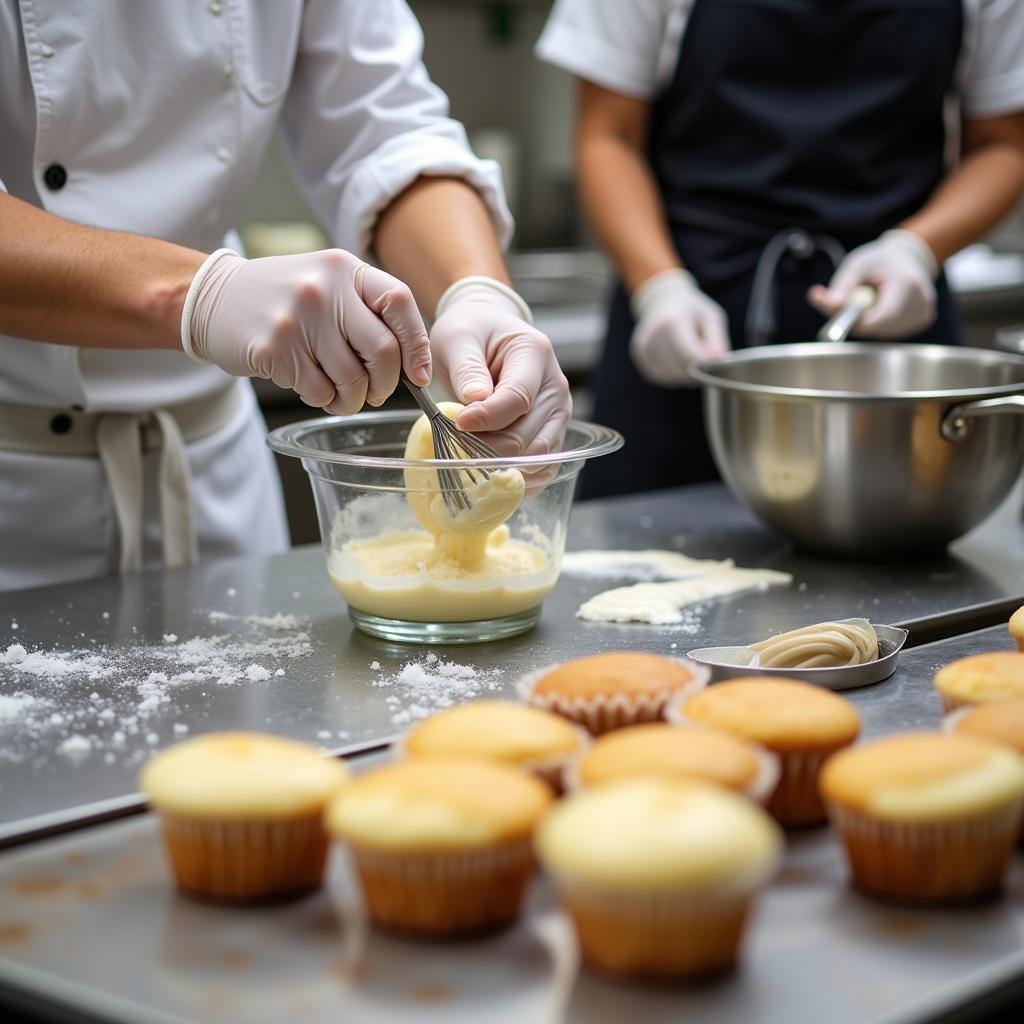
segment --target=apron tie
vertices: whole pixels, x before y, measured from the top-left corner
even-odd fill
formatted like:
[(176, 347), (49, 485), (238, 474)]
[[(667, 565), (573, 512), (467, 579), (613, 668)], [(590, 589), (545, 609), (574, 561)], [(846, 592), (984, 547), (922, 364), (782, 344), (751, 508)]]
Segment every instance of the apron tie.
[(749, 345), (764, 345), (774, 340), (777, 326), (778, 306), (776, 279), (779, 265), (786, 254), (791, 254), (801, 260), (808, 259), (820, 250), (830, 258), (835, 271), (847, 251), (836, 239), (826, 234), (812, 233), (800, 228), (786, 228), (774, 234), (768, 241), (759, 258), (754, 274), (745, 322), (745, 334)]
[(145, 451), (158, 449), (160, 453), (158, 475), (163, 560), (165, 567), (178, 567), (195, 563), (199, 554), (191, 498), (191, 478), (183, 435), (176, 420), (167, 410), (159, 409), (152, 412), (138, 413), (109, 413), (99, 416), (95, 435), (98, 452), (105, 468), (119, 528), (120, 540), (119, 572), (142, 569), (143, 562), (143, 485), (144, 481), (143, 456)]

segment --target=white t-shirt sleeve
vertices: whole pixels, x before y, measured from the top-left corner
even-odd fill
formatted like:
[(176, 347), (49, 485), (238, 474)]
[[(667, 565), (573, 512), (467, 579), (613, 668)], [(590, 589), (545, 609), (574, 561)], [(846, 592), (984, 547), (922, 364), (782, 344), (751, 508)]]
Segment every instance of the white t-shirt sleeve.
[(1024, 110), (1024, 2), (1020, 0), (977, 0), (976, 19), (972, 29), (975, 36), (963, 88), (962, 108), (967, 116), (979, 117), (998, 116)]
[(297, 64), (282, 114), (281, 133), (296, 180), (337, 244), (364, 257), (371, 255), (375, 222), (387, 205), (421, 175), (460, 177), (476, 190), (488, 208), (499, 242), (507, 247), (513, 228), (497, 163), (477, 158), (470, 148), (463, 125), (449, 117), (447, 97), (430, 79), (422, 60), (423, 37), (419, 26), (405, 0), (306, 0)]
[(662, 49), (673, 4), (671, 0), (557, 0), (536, 48), (537, 55), (542, 59), (602, 87), (641, 99), (649, 99), (659, 91)]

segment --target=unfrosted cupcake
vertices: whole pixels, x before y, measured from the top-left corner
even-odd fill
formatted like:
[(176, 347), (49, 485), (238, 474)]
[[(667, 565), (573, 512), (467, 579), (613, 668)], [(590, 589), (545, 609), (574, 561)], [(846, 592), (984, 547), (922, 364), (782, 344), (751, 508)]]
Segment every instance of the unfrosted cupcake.
[(1024, 697), (1020, 697), (960, 708), (946, 719), (948, 731), (997, 743), (1013, 749), (1024, 757)]
[(1018, 652), (1024, 652), (1024, 606), (1014, 612), (1009, 621), (1009, 632), (1015, 643)]
[(675, 659), (639, 652), (620, 652), (595, 655), (573, 660), (529, 676), (520, 683), (520, 693), (529, 705), (560, 714), (582, 725), (595, 735), (636, 723), (663, 719), (667, 703), (679, 693), (692, 691), (705, 685), (709, 676), (707, 669), (684, 659)]
[(684, 978), (722, 971), (735, 964), (748, 911), (756, 895), (776, 869), (781, 852), (781, 834), (766, 814), (746, 799), (704, 782), (648, 778), (614, 782), (571, 796), (551, 811), (537, 833), (538, 854), (574, 924), (584, 961), (598, 970), (619, 975), (666, 978)]
[(534, 867), (531, 842), (534, 828), (554, 797), (549, 787), (518, 769), (482, 759), (432, 758), (400, 762), (363, 774), (328, 806), (326, 821), (329, 833), (349, 846), (361, 882), (370, 918), (384, 928), (431, 935), (454, 935), (497, 927), (514, 920)]
[(953, 662), (943, 667), (935, 676), (934, 683), (943, 703), (944, 710), (948, 712), (964, 705), (972, 705), (1024, 696), (1024, 653), (1010, 652), (992, 652), (967, 657)]
[(782, 825), (803, 826), (821, 823), (827, 818), (818, 790), (818, 775), (826, 759), (840, 749), (853, 743), (860, 731), (860, 718), (850, 702), (827, 690), (795, 680), (755, 677), (719, 683), (688, 698), (684, 697), (670, 706), (669, 719), (679, 723), (696, 722), (722, 730), (765, 747), (779, 758), (779, 782), (768, 803), (768, 809)]
[(328, 799), (349, 781), (345, 765), (298, 741), (257, 733), (227, 732), (204, 735), (169, 748), (146, 765), (139, 783), (151, 807), (159, 814), (169, 859), (179, 887), (189, 893), (216, 900), (245, 901), (277, 897), (306, 891), (321, 884), (327, 844), (321, 816)]
[(440, 757), (480, 757), (497, 761), (533, 772), (557, 790), (561, 790), (563, 771), (568, 761), (581, 753), (589, 743), (588, 733), (558, 715), (519, 704), (497, 701), (480, 701), (466, 704), (443, 711), (421, 722), (408, 732), (400, 743), (401, 754), (411, 758)]
[(767, 801), (778, 782), (778, 759), (763, 748), (722, 731), (699, 726), (685, 727), (663, 723), (647, 723), (614, 731), (599, 738), (570, 771), (570, 779), (575, 788), (586, 788), (643, 776), (706, 781), (719, 785), (762, 803)]
[(836, 755), (826, 766), (820, 783), (833, 821), (843, 840), (854, 882), (865, 891), (909, 901), (945, 903), (978, 898), (998, 890), (1018, 834), (1024, 805), (1024, 761), (1016, 753), (992, 743), (960, 735), (918, 732), (890, 736)]

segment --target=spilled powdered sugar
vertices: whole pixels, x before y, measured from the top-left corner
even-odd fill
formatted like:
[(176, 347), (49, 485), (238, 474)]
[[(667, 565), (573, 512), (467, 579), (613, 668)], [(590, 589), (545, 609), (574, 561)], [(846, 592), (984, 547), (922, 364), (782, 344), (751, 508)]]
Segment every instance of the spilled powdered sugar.
[(390, 712), (391, 723), (399, 728), (456, 704), (503, 689), (503, 672), (499, 669), (482, 670), (475, 667), (441, 659), (436, 653), (430, 653), (423, 658), (406, 663), (394, 673), (383, 673), (378, 662), (371, 663), (371, 670), (382, 673), (372, 680), (372, 686), (391, 691), (384, 697)]
[[(155, 643), (135, 642), (57, 650), (31, 649), (17, 642), (0, 651), (0, 762), (44, 764), (52, 752), (76, 762), (100, 752), (105, 763), (137, 763), (149, 756), (159, 744), (186, 736), (189, 727), (173, 720), (190, 707), (201, 710), (208, 692), (195, 686), (285, 685), (292, 663), (309, 655), (314, 648), (304, 620), (294, 615), (254, 616), (241, 617), (213, 612), (211, 622), (232, 621), (232, 632), (184, 639), (167, 632)], [(170, 734), (161, 736), (156, 730), (163, 727)], [(156, 727), (146, 725), (152, 718)]]

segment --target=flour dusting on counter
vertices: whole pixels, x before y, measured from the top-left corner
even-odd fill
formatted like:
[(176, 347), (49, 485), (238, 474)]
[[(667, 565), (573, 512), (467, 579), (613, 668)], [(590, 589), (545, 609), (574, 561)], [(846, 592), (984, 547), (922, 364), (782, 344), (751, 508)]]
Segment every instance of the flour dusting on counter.
[[(396, 672), (379, 675), (373, 679), (372, 686), (392, 691), (384, 698), (390, 710), (392, 724), (399, 727), (429, 716), (437, 711), (463, 701), (500, 690), (502, 685), (502, 673), (500, 669), (484, 670), (476, 667), (443, 660), (434, 652), (421, 659), (407, 662)], [(375, 662), (378, 671), (381, 666)]]
[(295, 615), (239, 616), (217, 613), (210, 615), (211, 622), (232, 621), (231, 632), (179, 640), (175, 633), (160, 633), (158, 641), (97, 645), (83, 636), (80, 648), (34, 649), (14, 642), (0, 652), (0, 763), (30, 762), (41, 767), (53, 753), (77, 761), (101, 753), (105, 763), (142, 761), (160, 742), (182, 737), (187, 728), (179, 722), (185, 711), (200, 712), (209, 692), (198, 687), (285, 685), (286, 666), (313, 653), (313, 645), (304, 620)]

